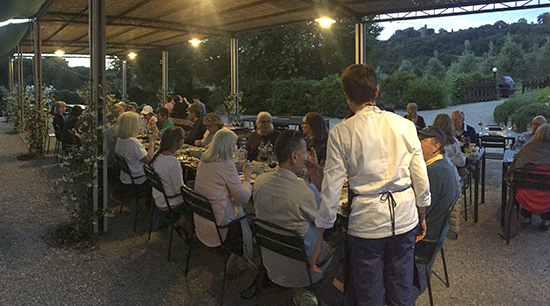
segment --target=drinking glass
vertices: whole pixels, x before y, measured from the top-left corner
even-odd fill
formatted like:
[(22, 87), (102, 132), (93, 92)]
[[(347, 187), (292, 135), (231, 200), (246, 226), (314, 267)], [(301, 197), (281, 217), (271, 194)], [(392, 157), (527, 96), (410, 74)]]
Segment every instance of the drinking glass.
[(481, 133), (483, 128), (483, 124), (482, 121), (479, 121), (478, 124), (479, 129), (479, 133)]
[(500, 125), (501, 130), (504, 131), (506, 127), (506, 124), (503, 122), (501, 122)]
[(268, 157), (268, 161), (267, 162), (269, 167), (273, 169), (274, 168), (277, 166), (277, 159), (275, 155), (275, 154), (272, 153), (271, 156)]
[(507, 128), (510, 132), (513, 128), (513, 124), (511, 120), (510, 119), (507, 123)]

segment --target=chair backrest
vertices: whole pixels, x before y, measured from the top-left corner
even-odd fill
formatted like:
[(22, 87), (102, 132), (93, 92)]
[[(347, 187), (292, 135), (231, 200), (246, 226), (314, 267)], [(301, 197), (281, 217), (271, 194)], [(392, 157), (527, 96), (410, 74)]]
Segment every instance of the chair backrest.
[(516, 189), (521, 188), (533, 189), (540, 190), (550, 191), (550, 174), (549, 165), (540, 165), (535, 168), (535, 166), (528, 166), (516, 169), (513, 175), (512, 188)]
[(437, 240), (433, 241), (424, 239), (416, 243), (415, 248), (415, 260), (417, 263), (424, 264), (430, 263), (436, 254), (437, 246), (441, 239), (442, 234), (449, 221), (452, 211), (459, 197), (460, 193), (458, 192), (451, 205), (446, 213), (438, 233)]
[(296, 232), (282, 227), (267, 221), (257, 218), (253, 218), (253, 222), (254, 226), (253, 229), (255, 240), (261, 248), (262, 247), (281, 255), (304, 263), (309, 277), (310, 284), (313, 283), (309, 272), (310, 266), (308, 258), (305, 249), (303, 238)]
[(214, 223), (216, 227), (220, 242), (224, 241), (219, 230), (219, 226), (216, 220), (214, 212), (212, 206), (210, 202), (207, 198), (188, 187), (184, 185), (180, 188), (186, 205), (194, 213)]
[[(145, 174), (152, 187), (156, 189), (163, 194), (168, 210), (172, 213), (172, 209), (170, 205), (169, 204), (169, 199), (172, 198), (179, 196), (179, 194), (168, 196), (166, 193), (161, 180), (159, 176), (152, 167), (148, 165), (143, 166)], [(171, 218), (175, 217), (170, 214)]]
[(506, 138), (502, 136), (483, 135), (482, 137), (481, 135), (481, 147), (488, 148), (500, 148), (504, 150), (506, 149)]
[(143, 176), (143, 175), (135, 177), (133, 176), (131, 171), (125, 158), (115, 153), (115, 160), (121, 171), (122, 171), (130, 176), (133, 185), (134, 183), (135, 185), (134, 180)]

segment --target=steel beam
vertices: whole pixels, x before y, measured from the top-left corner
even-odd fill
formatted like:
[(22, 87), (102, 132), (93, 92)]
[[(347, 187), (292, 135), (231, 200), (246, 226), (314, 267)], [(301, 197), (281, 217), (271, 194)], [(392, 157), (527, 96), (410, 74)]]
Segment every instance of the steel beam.
[(39, 112), (42, 108), (42, 93), (43, 95), (42, 86), (42, 73), (41, 50), (40, 25), (39, 21), (35, 21), (32, 26), (33, 26), (34, 55), (34, 75), (35, 102), (35, 106)]
[[(92, 85), (91, 92), (92, 103), (99, 106), (97, 115), (94, 119), (94, 125), (102, 125), (104, 130), (107, 130), (106, 93), (105, 58), (106, 54), (106, 25), (105, 0), (89, 0), (89, 15), (90, 39), (89, 43), (90, 49), (90, 77)], [(98, 182), (98, 175), (94, 175), (93, 190), (93, 209), (94, 215), (99, 209), (99, 198), (102, 197), (103, 201), (103, 209), (108, 209), (108, 185), (107, 158), (102, 160), (102, 178), (102, 182)], [(102, 146), (98, 147), (96, 152), (101, 152), (106, 156), (107, 141), (104, 136)], [(99, 232), (98, 223), (94, 216), (93, 230), (95, 234)], [(103, 216), (103, 231), (108, 231), (108, 219)], [(99, 187), (98, 183), (102, 185), (103, 194), (99, 194)], [(94, 173), (97, 173), (97, 162), (94, 167)]]
[(127, 61), (123, 59), (122, 64), (123, 64), (122, 69), (122, 101), (127, 101)]
[(15, 79), (14, 74), (15, 76), (14, 65), (14, 59), (13, 55), (11, 55), (9, 61), (9, 87), (10, 93), (14, 93), (13, 92), (15, 88)]
[(20, 116), (20, 120), (23, 127), (25, 126), (24, 113), (25, 115), (25, 107), (24, 94), (25, 94), (23, 74), (24, 70), (23, 67), (23, 62), (22, 49), (20, 45), (17, 47), (18, 57), (18, 88), (19, 102), (21, 103), (20, 112), (21, 110)]
[(163, 100), (163, 107), (168, 101), (166, 100), (166, 96), (168, 89), (168, 51), (164, 50), (162, 52), (162, 80)]
[(236, 38), (231, 38), (230, 44), (231, 58), (231, 93), (236, 96), (235, 97), (235, 114), (239, 114), (239, 106), (237, 102), (238, 101), (236, 97), (239, 91), (238, 84), (238, 39)]
[(366, 28), (364, 23), (356, 23), (355, 26), (355, 63), (361, 65), (365, 63), (366, 61)]

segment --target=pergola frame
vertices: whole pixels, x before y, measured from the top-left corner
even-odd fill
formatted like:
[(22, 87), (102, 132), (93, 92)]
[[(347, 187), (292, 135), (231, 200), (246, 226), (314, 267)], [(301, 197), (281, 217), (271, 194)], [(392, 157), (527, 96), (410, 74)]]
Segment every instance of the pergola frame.
[[(147, 5), (161, 2), (157, 0), (127, 1), (133, 5), (116, 14), (107, 15), (105, 0), (87, 0), (87, 5), (83, 5), (75, 12), (49, 10), (51, 4), (70, 0), (47, 0), (41, 10), (37, 12), (32, 45), (25, 37), (18, 48), (18, 69), (19, 91), (22, 98), (22, 56), (23, 48), (32, 46), (35, 53), (35, 71), (41, 72), (41, 49), (51, 52), (55, 48), (72, 48), (71, 53), (89, 53), (91, 65), (92, 100), (102, 106), (95, 120), (105, 128), (107, 123), (105, 97), (106, 92), (105, 63), (105, 54), (122, 55), (132, 50), (162, 49), (162, 88), (165, 95), (168, 87), (168, 56), (167, 47), (184, 42), (192, 35), (226, 37), (230, 39), (231, 65), (231, 94), (238, 94), (238, 37), (244, 37), (255, 31), (298, 22), (309, 21), (321, 14), (328, 14), (335, 19), (342, 18), (353, 21), (356, 29), (355, 50), (355, 62), (362, 65), (366, 60), (366, 39), (365, 26), (366, 16), (379, 16), (373, 20), (379, 22), (472, 14), (542, 7), (550, 7), (550, 0), (504, 1), (471, 1), (465, 0), (460, 3), (443, 3), (433, 0), (420, 0), (408, 2), (397, 0), (379, 0), (375, 1), (361, 0), (346, 1), (326, 0), (305, 0), (293, 1), (273, 0), (248, 0), (234, 1), (238, 5), (225, 9), (219, 9), (214, 13), (237, 15), (241, 12), (265, 6), (273, 6), (273, 11), (222, 23), (216, 26), (206, 26), (156, 18), (146, 18), (132, 15)], [(102, 196), (103, 208), (107, 208), (108, 197), (107, 168), (107, 161), (103, 160), (103, 179), (100, 183), (95, 176), (93, 187), (93, 211), (99, 210), (99, 197)], [(70, 39), (62, 37), (73, 25), (88, 26), (89, 33), (84, 33)], [(57, 25), (57, 29), (50, 31), (44, 40), (40, 40), (40, 25)], [(200, 0), (188, 0), (173, 9), (170, 14), (185, 10), (185, 4), (200, 6)], [(114, 29), (139, 29), (139, 33), (129, 39), (125, 39), (128, 31)], [(12, 60), (10, 64), (10, 81), (14, 75)], [(104, 218), (103, 231), (108, 231), (107, 219)], [(125, 70), (123, 76), (124, 96), (126, 92)], [(98, 223), (94, 222), (94, 233), (99, 232)], [(37, 86), (37, 94), (37, 98), (41, 93), (41, 86)], [(104, 153), (106, 148), (105, 138), (101, 149)], [(98, 193), (101, 183), (103, 194)], [(41, 80), (37, 80), (34, 84), (41, 84)], [(37, 72), (36, 77), (41, 79), (41, 75)], [(150, 39), (158, 35), (159, 39)], [(97, 165), (94, 170), (97, 174)]]

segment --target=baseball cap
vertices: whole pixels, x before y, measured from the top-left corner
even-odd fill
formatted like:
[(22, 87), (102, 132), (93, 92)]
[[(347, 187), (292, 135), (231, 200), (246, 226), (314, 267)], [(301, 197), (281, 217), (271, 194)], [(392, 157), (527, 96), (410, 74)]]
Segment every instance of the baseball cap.
[(146, 105), (141, 112), (141, 114), (145, 115), (148, 114), (153, 113), (153, 108), (151, 106), (147, 105)]
[(127, 106), (132, 107), (137, 109), (138, 107), (138, 106), (136, 102), (132, 102)]
[(423, 139), (432, 138), (436, 138), (442, 147), (446, 144), (446, 136), (443, 130), (436, 126), (431, 125), (433, 126), (428, 126), (418, 131), (418, 135), (421, 140)]

